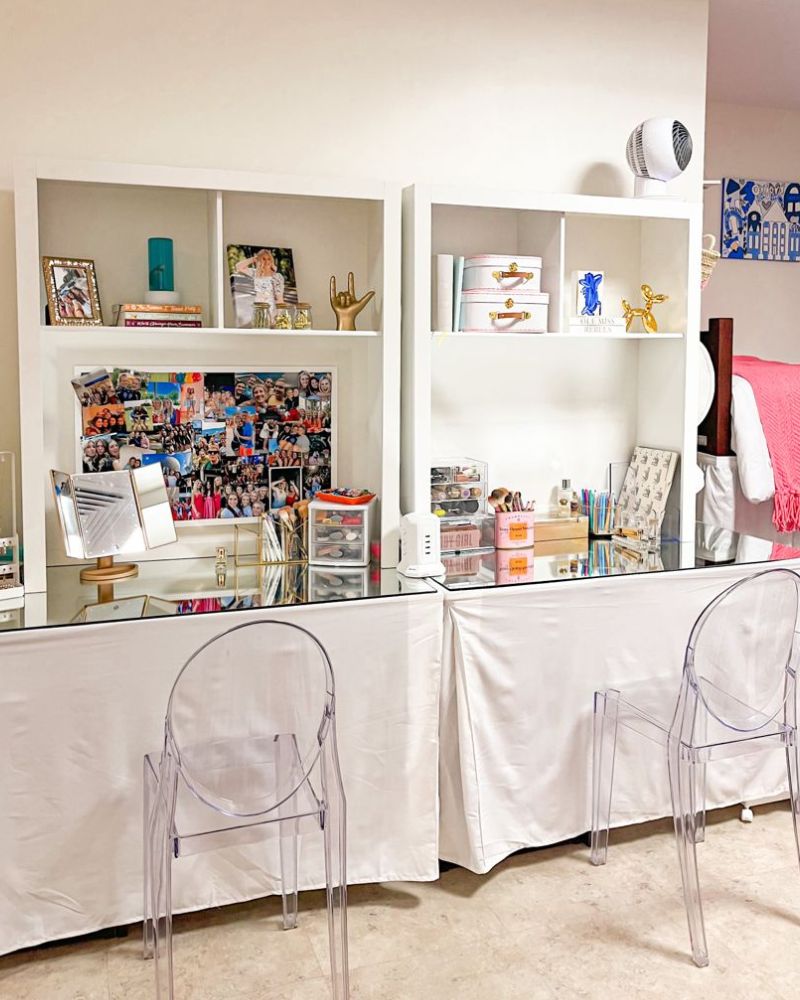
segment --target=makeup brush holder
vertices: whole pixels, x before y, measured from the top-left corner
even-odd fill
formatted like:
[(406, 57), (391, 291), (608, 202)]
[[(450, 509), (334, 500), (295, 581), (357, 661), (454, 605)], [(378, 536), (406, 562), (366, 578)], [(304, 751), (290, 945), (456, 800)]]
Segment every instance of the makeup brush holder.
[(495, 512), (495, 548), (500, 549), (520, 549), (534, 547), (534, 529), (535, 511), (530, 511)]
[(495, 581), (497, 585), (503, 585), (533, 582), (535, 577), (534, 568), (534, 554), (533, 547), (523, 551), (516, 551), (499, 549), (496, 554), (495, 567)]

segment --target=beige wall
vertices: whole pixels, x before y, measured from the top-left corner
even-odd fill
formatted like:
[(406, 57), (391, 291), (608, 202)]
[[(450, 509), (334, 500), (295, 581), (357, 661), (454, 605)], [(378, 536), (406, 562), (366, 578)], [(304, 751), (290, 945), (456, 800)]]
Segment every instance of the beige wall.
[[(734, 320), (734, 348), (736, 352), (796, 363), (800, 362), (800, 323), (797, 304), (800, 291), (800, 264), (792, 262), (721, 260), (703, 297), (703, 320), (716, 316), (732, 316)], [(709, 102), (707, 113), (706, 154), (706, 177), (718, 179), (727, 176), (774, 180), (800, 180), (800, 112), (740, 106)], [(705, 194), (705, 231), (720, 237), (720, 188), (711, 188)]]
[(695, 139), (695, 158), (674, 192), (698, 198), (704, 128), (707, 0), (530, 0), (505, 8), (472, 0), (434, 4), (429, 0), (372, 3), (327, 2), (230, 4), (214, 0), (77, 0), (67, 5), (0, 0), (0, 22), (5, 37), (0, 64), (0, 337), (0, 447), (18, 447), (12, 179), (14, 156), (30, 155), (391, 178), (402, 182), (476, 180), (488, 185), (626, 195), (633, 187), (623, 156), (628, 133), (637, 122), (652, 115), (675, 114), (687, 124)]

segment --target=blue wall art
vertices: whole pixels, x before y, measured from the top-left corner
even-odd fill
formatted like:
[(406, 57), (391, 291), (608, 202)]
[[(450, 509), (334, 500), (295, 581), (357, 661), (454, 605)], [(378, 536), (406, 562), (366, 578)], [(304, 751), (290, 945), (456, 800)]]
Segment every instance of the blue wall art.
[(722, 181), (723, 190), (721, 230), (721, 257), (755, 260), (795, 261), (800, 259), (800, 181), (786, 182), (727, 178)]

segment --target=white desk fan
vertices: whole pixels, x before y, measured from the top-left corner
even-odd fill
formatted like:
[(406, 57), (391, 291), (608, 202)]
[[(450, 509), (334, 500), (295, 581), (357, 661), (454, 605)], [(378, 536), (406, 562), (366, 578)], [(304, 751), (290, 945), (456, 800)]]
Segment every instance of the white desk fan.
[(667, 182), (679, 176), (687, 167), (692, 157), (693, 147), (691, 136), (688, 130), (680, 121), (670, 118), (653, 118), (645, 121), (635, 128), (628, 139), (626, 153), (629, 166), (635, 176), (635, 197), (662, 197), (668, 195)]

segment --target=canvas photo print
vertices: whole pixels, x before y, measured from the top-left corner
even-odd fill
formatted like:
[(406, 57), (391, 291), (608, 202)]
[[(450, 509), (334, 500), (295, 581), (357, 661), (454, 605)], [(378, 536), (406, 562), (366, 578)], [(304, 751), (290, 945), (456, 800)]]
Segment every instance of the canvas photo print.
[[(147, 372), (134, 369), (97, 369), (72, 380), (80, 405), (82, 472), (118, 471), (153, 464), (161, 465), (174, 519), (191, 521), (253, 517), (314, 497), (321, 490), (333, 486), (334, 372), (316, 369), (230, 372)], [(107, 403), (92, 403), (101, 396)]]
[(242, 328), (253, 328), (254, 307), (256, 303), (266, 305), (272, 318), (278, 302), (297, 303), (298, 299), (292, 249), (232, 244), (227, 246), (227, 258), (236, 326)]

